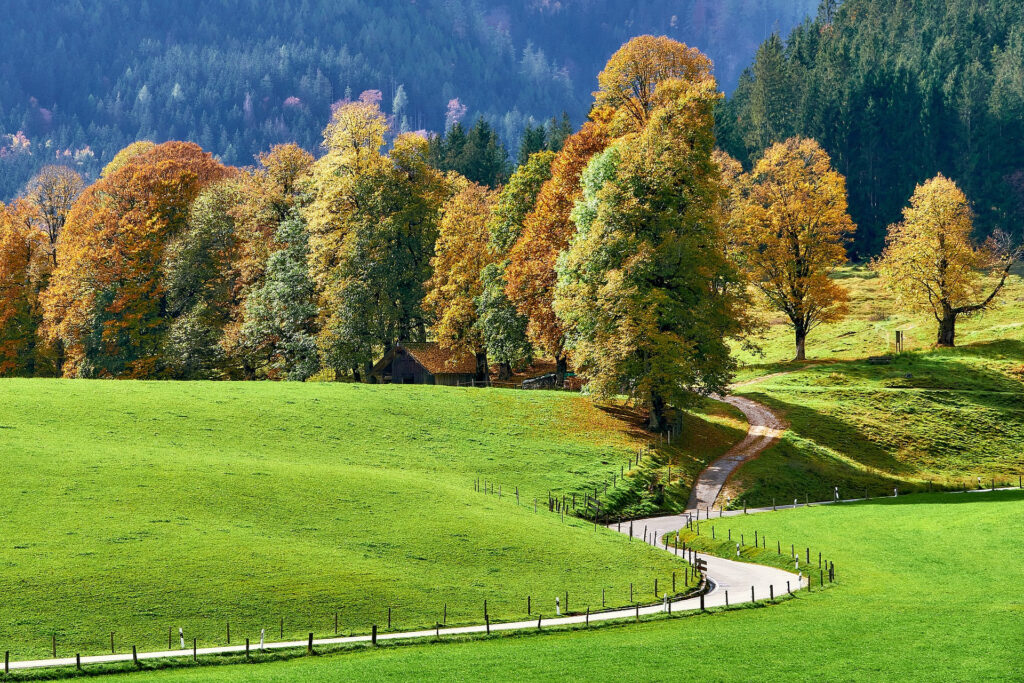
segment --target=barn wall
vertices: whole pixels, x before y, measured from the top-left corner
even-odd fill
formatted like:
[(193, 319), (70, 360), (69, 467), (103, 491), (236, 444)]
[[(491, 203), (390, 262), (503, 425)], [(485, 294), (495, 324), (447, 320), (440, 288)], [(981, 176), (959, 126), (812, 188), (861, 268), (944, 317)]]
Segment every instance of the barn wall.
[(471, 382), (474, 378), (474, 375), (470, 374), (443, 373), (434, 375), (436, 385), (455, 386), (460, 384), (464, 385)]

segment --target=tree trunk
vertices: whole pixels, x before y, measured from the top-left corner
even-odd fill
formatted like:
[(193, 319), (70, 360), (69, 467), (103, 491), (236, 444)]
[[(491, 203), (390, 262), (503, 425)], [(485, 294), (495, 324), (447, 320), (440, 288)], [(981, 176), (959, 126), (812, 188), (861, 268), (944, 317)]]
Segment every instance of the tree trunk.
[(556, 385), (560, 387), (564, 386), (565, 378), (567, 371), (567, 359), (564, 355), (556, 358)]
[(487, 383), (489, 378), (489, 372), (488, 355), (486, 349), (484, 349), (476, 352), (476, 369), (475, 380)]
[(797, 361), (802, 361), (806, 360), (805, 347), (806, 338), (807, 334), (805, 329), (801, 326), (797, 326), (795, 330), (796, 354), (794, 360)]
[(937, 346), (942, 347), (951, 347), (955, 346), (955, 327), (957, 315), (951, 311), (945, 311), (939, 325), (938, 333)]
[(664, 400), (657, 392), (652, 392), (650, 402), (649, 428), (651, 432), (659, 433), (665, 431), (667, 424), (665, 412), (666, 408)]
[(55, 353), (54, 361), (55, 365), (55, 376), (59, 378), (63, 378), (64, 367), (66, 355), (65, 354), (65, 347), (63, 342), (61, 339), (57, 339), (54, 345)]
[[(361, 375), (360, 371), (357, 366), (352, 366), (352, 375), (355, 383), (361, 383)], [(340, 374), (336, 370), (335, 375), (337, 380)]]
[(373, 367), (372, 363), (368, 362), (364, 362), (363, 375), (366, 382), (372, 382), (371, 373)]
[(510, 380), (513, 374), (511, 364), (507, 362), (501, 362), (498, 366), (498, 380)]

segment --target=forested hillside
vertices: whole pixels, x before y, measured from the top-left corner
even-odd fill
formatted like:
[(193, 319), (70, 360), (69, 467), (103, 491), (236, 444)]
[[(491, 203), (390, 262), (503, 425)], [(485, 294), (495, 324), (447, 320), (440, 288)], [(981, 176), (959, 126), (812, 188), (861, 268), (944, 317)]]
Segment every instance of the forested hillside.
[(769, 144), (797, 134), (819, 140), (848, 182), (850, 212), (857, 226), (854, 252), (861, 257), (879, 253), (888, 225), (900, 219), (900, 211), (917, 184), (941, 172), (960, 183), (978, 215), (978, 229), (984, 234), (998, 227), (1019, 233), (1024, 211), (1024, 5), (1019, 2), (957, 0), (825, 0), (816, 19), (795, 28), (786, 41), (773, 37), (760, 47), (754, 64), (718, 116), (719, 143), (747, 165)]
[(230, 164), (252, 164), (254, 155), (276, 143), (293, 142), (315, 152), (334, 103), (366, 94), (394, 118), (395, 130), (441, 130), (454, 119), (486, 116), (508, 148), (515, 149), (524, 126), (567, 113), (578, 126), (588, 109), (598, 69), (624, 40), (644, 32), (664, 34), (700, 47), (716, 62), (719, 81), (730, 89), (762, 40), (801, 21), (818, 0), (649, 0), (640, 4), (603, 0), (508, 0), (500, 4), (475, 0), (310, 0), (268, 3), (255, 0), (151, 0), (139, 2), (56, 0), (9, 0), (3, 4), (7, 19), (0, 63), (0, 198), (11, 199), (42, 164), (69, 163), (90, 178), (123, 146), (138, 139), (194, 141)]

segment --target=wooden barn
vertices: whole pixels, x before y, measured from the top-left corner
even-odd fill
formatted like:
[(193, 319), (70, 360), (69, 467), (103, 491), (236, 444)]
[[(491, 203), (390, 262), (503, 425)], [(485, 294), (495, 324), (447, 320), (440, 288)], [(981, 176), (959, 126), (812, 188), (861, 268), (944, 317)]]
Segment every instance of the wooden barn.
[(473, 382), (476, 371), (476, 360), (474, 355), (469, 353), (457, 354), (442, 348), (435, 342), (424, 343), (401, 343), (389, 350), (370, 372), (369, 382), (373, 383), (458, 385)]

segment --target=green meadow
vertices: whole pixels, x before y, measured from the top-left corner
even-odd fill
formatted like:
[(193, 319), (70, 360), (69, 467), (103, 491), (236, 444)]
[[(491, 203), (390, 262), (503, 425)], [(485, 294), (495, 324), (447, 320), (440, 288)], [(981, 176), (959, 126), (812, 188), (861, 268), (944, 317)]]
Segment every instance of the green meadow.
[[(840, 323), (822, 326), (808, 339), (808, 363), (782, 362), (792, 352), (788, 329), (780, 320), (767, 318), (768, 327), (759, 339), (763, 356), (737, 350), (742, 362), (736, 392), (771, 406), (790, 427), (778, 444), (740, 470), (725, 491), (733, 507), (787, 502), (828, 498), (836, 485), (844, 496), (892, 494), (894, 488), (904, 492), (968, 486), (991, 486), (991, 481), (1016, 483), (1024, 468), (1024, 350), (1024, 278), (1015, 274), (993, 310), (959, 321), (957, 348), (933, 349), (935, 323), (926, 316), (901, 314), (873, 272), (861, 266), (841, 270), (837, 278), (851, 294), (850, 315)], [(905, 352), (894, 354), (895, 330), (907, 333)], [(868, 357), (892, 355), (891, 363), (875, 364)]]
[[(160, 681), (501, 680), (631, 680), (640, 675), (645, 680), (801, 680), (859, 681), (1012, 680), (1024, 676), (1019, 648), (1024, 636), (1024, 609), (1019, 588), (1024, 579), (1024, 566), (1016, 557), (1024, 492), (925, 494), (859, 503), (803, 508), (713, 521), (719, 540), (729, 533), (752, 538), (755, 530), (767, 538), (767, 550), (744, 549), (744, 559), (772, 564), (793, 564), (776, 554), (777, 544), (811, 550), (814, 569), (819, 550), (836, 566), (836, 584), (826, 589), (800, 593), (777, 604), (603, 627), (588, 631), (554, 632), (370, 649), (256, 665), (205, 666), (152, 673), (149, 678)], [(734, 545), (710, 539), (710, 525), (701, 523), (701, 537), (688, 539), (703, 549), (734, 556)]]
[(4, 380), (0, 385), (0, 595), (6, 596), (0, 615), (0, 648), (17, 660), (50, 656), (54, 637), (58, 656), (109, 652), (112, 632), (116, 651), (165, 649), (169, 628), (205, 645), (225, 644), (229, 623), (233, 643), (260, 636), (292, 638), (334, 635), (336, 613), (339, 633), (366, 633), (373, 623), (396, 630), (430, 626), (446, 617), (448, 625), (481, 621), (484, 599), (494, 621), (524, 617), (529, 595), (533, 610), (552, 610), (555, 597), (568, 593), (572, 610), (601, 605), (628, 605), (631, 582), (642, 600), (657, 577), (666, 585), (682, 562), (584, 521), (546, 511), (547, 496), (582, 492), (611, 478), (636, 450), (639, 437), (630, 424), (579, 397), (558, 393), (340, 384), (123, 382), (109, 381)]

